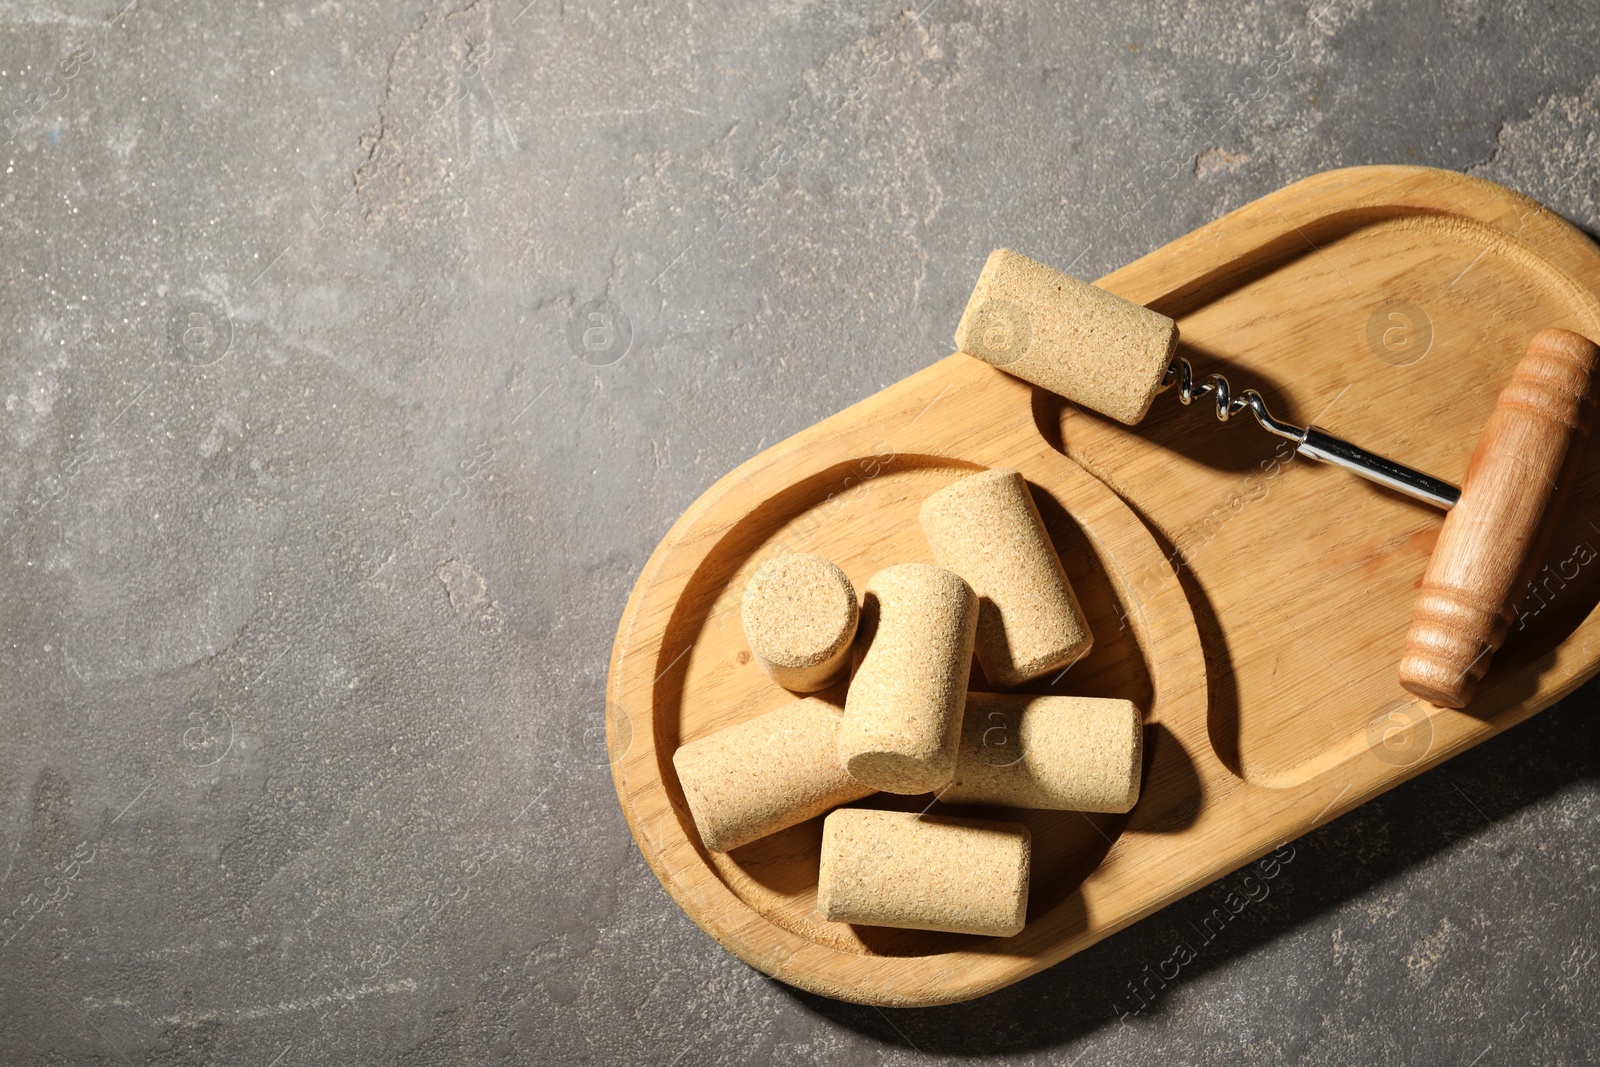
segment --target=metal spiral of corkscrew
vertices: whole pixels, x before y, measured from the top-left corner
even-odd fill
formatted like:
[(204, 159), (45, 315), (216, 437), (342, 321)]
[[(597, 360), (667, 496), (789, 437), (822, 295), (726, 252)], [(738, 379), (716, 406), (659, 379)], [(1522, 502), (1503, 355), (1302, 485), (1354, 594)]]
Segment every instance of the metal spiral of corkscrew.
[(1301, 435), (1297, 428), (1290, 427), (1271, 416), (1262, 397), (1255, 389), (1249, 389), (1237, 397), (1232, 395), (1228, 380), (1221, 374), (1212, 374), (1197, 384), (1192, 364), (1185, 357), (1177, 357), (1167, 370), (1162, 383), (1163, 389), (1177, 383), (1179, 401), (1187, 406), (1197, 399), (1213, 395), (1217, 420), (1227, 423), (1232, 416), (1249, 407), (1263, 427), (1279, 435), (1298, 442)]
[(1278, 419), (1270, 413), (1261, 394), (1250, 388), (1235, 397), (1225, 376), (1213, 373), (1197, 384), (1192, 364), (1185, 358), (1176, 356), (1163, 377), (1162, 389), (1177, 385), (1179, 401), (1188, 406), (1198, 399), (1213, 397), (1217, 420), (1224, 422), (1247, 408), (1264, 429), (1295, 444), (1297, 454), (1339, 466), (1361, 476), (1447, 510), (1459, 500), (1460, 491), (1453, 485), (1364, 449), (1313, 426), (1301, 427)]

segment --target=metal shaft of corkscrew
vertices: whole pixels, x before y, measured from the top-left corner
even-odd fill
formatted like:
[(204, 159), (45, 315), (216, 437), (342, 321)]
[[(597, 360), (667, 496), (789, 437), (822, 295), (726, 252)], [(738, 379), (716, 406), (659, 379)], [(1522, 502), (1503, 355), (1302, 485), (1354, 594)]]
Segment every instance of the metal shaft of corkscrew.
[(1454, 506), (1460, 497), (1459, 487), (1364, 449), (1314, 426), (1299, 427), (1273, 417), (1257, 390), (1248, 389), (1238, 396), (1232, 396), (1226, 377), (1215, 373), (1197, 385), (1190, 362), (1180, 356), (1168, 367), (1162, 387), (1178, 386), (1178, 398), (1184, 405), (1214, 395), (1217, 418), (1226, 423), (1232, 415), (1248, 408), (1261, 426), (1270, 432), (1294, 443), (1298, 455), (1337, 466), (1369, 480), (1446, 510)]

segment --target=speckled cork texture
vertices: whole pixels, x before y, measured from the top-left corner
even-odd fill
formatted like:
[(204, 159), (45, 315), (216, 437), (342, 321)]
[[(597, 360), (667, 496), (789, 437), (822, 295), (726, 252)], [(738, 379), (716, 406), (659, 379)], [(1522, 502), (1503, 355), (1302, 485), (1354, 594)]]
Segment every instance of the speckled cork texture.
[(1112, 813), (1128, 812), (1138, 800), (1141, 778), (1143, 724), (1139, 710), (1130, 700), (1048, 695), (972, 693), (968, 695), (955, 779), (940, 796), (946, 802)]
[(792, 554), (775, 558), (759, 568), (746, 587), (742, 605), (743, 628), (754, 659), (777, 684), (797, 693), (816, 692), (837, 680), (846, 668), (858, 621), (858, 606), (854, 588), (844, 573), (830, 561), (813, 554)]
[(956, 331), (956, 348), (1025, 380), (1131, 426), (1144, 417), (1170, 363), (1178, 339), (1175, 321), (1015, 252), (1003, 249), (990, 254)]
[(838, 742), (839, 763), (854, 777), (876, 789), (903, 794), (930, 792), (945, 786), (953, 775), (978, 614), (978, 599), (964, 580), (948, 570), (925, 564), (903, 564), (880, 571), (869, 580), (864, 590), (860, 645), (865, 651), (848, 691)]
[(829, 920), (868, 925), (1008, 937), (1020, 932), (1025, 926), (1031, 858), (1031, 834), (1020, 824), (859, 809), (840, 809), (825, 819), (817, 897), (818, 911)]
[(1024, 478), (1015, 470), (997, 468), (965, 477), (927, 498), (919, 513), (920, 523), (938, 564), (960, 575), (980, 598), (975, 652), (988, 681), (1006, 689), (1070, 664), (1086, 654), (1092, 646), (1092, 634)]
[(712, 851), (726, 851), (810, 819), (834, 807), (867, 796), (874, 790), (849, 776), (838, 763), (836, 743), (842, 711), (817, 698), (806, 698), (678, 748), (672, 759), (701, 840)]

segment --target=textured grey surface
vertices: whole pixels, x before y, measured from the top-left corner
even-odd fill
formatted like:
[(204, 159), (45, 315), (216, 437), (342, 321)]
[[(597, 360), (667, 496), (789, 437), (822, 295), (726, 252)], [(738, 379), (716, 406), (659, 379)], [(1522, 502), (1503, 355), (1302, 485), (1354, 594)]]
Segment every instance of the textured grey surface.
[(952, 1009), (886, 1012), (822, 1001), (773, 984), (718, 948), (672, 905), (638, 856), (615, 802), (599, 735), (608, 649), (633, 577), (674, 517), (742, 458), (940, 357), (985, 253), (1010, 244), (1093, 277), (1291, 180), (1337, 165), (1403, 161), (1471, 171), (1534, 195), (1594, 233), (1600, 225), (1600, 95), (1593, 5), (1348, 3), (1144, 4), (1126, 12), (1039, 2), (564, 3), (216, 3), (0, 2), (0, 109), (8, 125), (0, 177), (0, 924), (0, 1063), (922, 1063), (953, 1054), (1028, 1063), (1550, 1063), (1588, 1060), (1600, 990), (1595, 895), (1597, 688), (1303, 838), (1270, 890), (1137, 1015), (1129, 986), (1242, 877), (1237, 874), (1016, 988)]

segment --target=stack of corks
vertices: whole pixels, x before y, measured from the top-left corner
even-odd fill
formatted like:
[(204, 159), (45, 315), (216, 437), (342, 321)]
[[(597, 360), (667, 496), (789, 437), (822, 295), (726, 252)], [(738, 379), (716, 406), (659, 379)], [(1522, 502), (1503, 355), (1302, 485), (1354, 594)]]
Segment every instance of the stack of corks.
[(769, 560), (750, 580), (742, 604), (743, 625), (754, 659), (775, 683), (797, 694), (815, 693), (840, 681), (853, 665), (843, 709), (811, 696), (679, 748), (673, 759), (695, 825), (706, 848), (723, 852), (829, 812), (824, 824), (816, 907), (825, 919), (859, 924), (999, 936), (1013, 936), (1025, 926), (1032, 841), (1022, 824), (845, 806), (875, 793), (926, 794), (948, 803), (1126, 813), (1138, 798), (1142, 749), (1140, 712), (1129, 700), (967, 691), (974, 654), (991, 686), (1004, 690), (1068, 666), (1089, 652), (1093, 637), (1024, 479), (1014, 469), (994, 468), (960, 479), (926, 499), (918, 518), (938, 565), (908, 563), (888, 567), (868, 579), (859, 608), (853, 585), (839, 568), (819, 555), (793, 554)]

